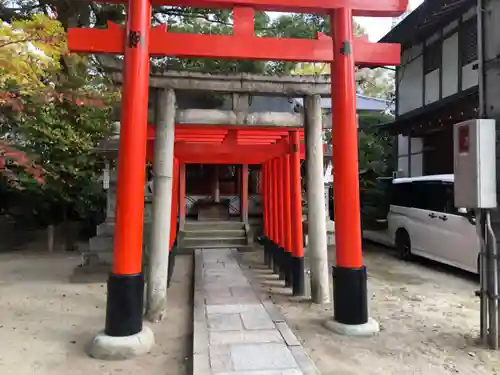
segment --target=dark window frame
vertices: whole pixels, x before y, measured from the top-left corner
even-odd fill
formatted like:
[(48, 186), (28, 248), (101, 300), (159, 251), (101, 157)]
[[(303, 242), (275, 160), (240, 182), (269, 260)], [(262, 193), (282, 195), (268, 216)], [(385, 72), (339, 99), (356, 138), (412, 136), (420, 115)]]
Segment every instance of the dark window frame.
[(467, 20), (462, 23), (459, 31), (460, 35), (459, 37), (460, 61), (462, 67), (474, 62), (478, 60), (478, 43), (477, 36), (478, 38), (477, 29), (477, 17), (472, 18)]
[(424, 60), (423, 62), (424, 76), (438, 69), (442, 69), (442, 39), (438, 39), (438, 40), (430, 44), (425, 46)]

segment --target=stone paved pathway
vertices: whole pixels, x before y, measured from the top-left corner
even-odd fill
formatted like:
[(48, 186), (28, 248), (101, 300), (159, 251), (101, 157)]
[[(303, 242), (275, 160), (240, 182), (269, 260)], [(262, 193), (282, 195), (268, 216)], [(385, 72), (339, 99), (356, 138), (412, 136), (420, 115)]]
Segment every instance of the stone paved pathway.
[(283, 319), (270, 302), (261, 302), (256, 295), (249, 281), (236, 260), (237, 250), (219, 249), (201, 249), (195, 251), (194, 335), (193, 340), (193, 375), (315, 375), (319, 374), (302, 347)]

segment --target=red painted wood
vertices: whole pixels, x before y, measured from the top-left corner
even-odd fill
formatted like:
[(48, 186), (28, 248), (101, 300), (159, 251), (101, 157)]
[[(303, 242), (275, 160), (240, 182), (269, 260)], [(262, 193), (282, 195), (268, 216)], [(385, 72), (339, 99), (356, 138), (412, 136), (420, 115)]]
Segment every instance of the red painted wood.
[(121, 122), (118, 161), (118, 177), (116, 205), (116, 217), (114, 247), (114, 254), (112, 272), (117, 275), (134, 275), (142, 272), (142, 250), (143, 228), (145, 162), (147, 151), (147, 126), (137, 126), (137, 124), (147, 124), (148, 108), (149, 68), (149, 57), (148, 50), (151, 19), (151, 3), (147, 0), (137, 0), (129, 3), (127, 11), (127, 30), (139, 33), (136, 44), (123, 43), (124, 53), (124, 84), (122, 90), (121, 112), (120, 116)]
[(291, 204), (291, 186), (290, 163), (290, 155), (286, 153), (283, 157), (283, 181), (284, 185), (283, 194), (284, 217), (286, 218), (284, 225), (285, 225), (284, 231), (285, 235), (284, 247), (286, 252), (291, 252), (293, 247), (292, 245)]
[(297, 133), (292, 131), (290, 134), (290, 159), (289, 157), (290, 165), (291, 191), (291, 220), (292, 242), (292, 255), (295, 257), (304, 257), (303, 246), (302, 208), (302, 193), (301, 184), (300, 161), (300, 157), (298, 149), (299, 143), (299, 137)]
[(262, 164), (262, 200), (264, 228), (264, 236), (269, 237), (269, 229), (268, 206), (269, 198), (268, 183), (268, 162)]
[[(151, 29), (151, 36), (149, 46), (149, 54), (155, 56), (172, 56), (188, 58), (242, 59), (274, 61), (325, 62), (331, 63), (334, 59), (332, 38), (320, 33), (316, 39), (267, 38), (257, 37), (253, 35), (207, 35), (178, 33), (168, 32), (166, 24)], [(109, 23), (107, 29), (77, 28), (69, 28), (68, 33), (68, 47), (70, 51), (80, 53), (100, 53), (123, 54), (125, 42), (125, 30), (117, 24)], [(356, 63), (365, 66), (400, 65), (400, 46), (396, 44), (371, 43), (362, 38), (354, 41), (353, 48)]]
[(285, 249), (285, 227), (286, 229), (285, 221), (289, 219), (285, 217), (283, 199), (284, 195), (283, 164), (283, 156), (280, 156), (277, 160), (277, 172), (276, 176), (277, 182), (278, 196), (280, 197), (278, 207), (278, 223), (279, 221), (278, 230), (279, 235), (278, 240), (278, 244), (281, 249)]
[[(362, 254), (362, 240), (360, 210), (360, 198), (358, 164), (358, 134), (356, 114), (356, 85), (354, 73), (354, 60), (352, 55), (342, 54), (340, 50), (336, 50), (336, 61), (332, 66), (332, 92), (337, 93), (332, 97), (334, 121), (343, 125), (336, 128), (332, 135), (333, 149), (333, 158), (335, 167), (334, 190), (334, 196), (336, 252), (336, 263), (338, 267), (353, 268), (359, 268), (363, 267)], [(339, 9), (331, 16), (331, 22), (336, 25), (335, 36), (337, 44), (352, 40), (353, 24), (351, 10)]]

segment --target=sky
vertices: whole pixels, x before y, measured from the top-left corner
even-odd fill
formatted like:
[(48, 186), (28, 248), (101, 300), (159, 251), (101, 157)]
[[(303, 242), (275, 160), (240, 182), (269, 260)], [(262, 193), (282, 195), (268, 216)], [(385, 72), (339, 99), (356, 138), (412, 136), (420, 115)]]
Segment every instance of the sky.
[[(362, 17), (357, 17), (356, 20), (366, 31), (368, 34), (370, 41), (376, 42), (382, 38), (391, 28), (392, 22), (392, 18), (384, 18)], [(409, 9), (414, 9), (423, 3), (424, 0), (409, 0)]]

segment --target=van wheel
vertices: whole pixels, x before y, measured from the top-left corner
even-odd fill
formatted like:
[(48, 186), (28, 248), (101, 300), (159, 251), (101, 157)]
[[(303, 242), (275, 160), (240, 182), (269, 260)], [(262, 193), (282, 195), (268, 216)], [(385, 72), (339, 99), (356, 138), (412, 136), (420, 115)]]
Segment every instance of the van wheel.
[(398, 253), (400, 259), (403, 260), (407, 261), (411, 260), (412, 256), (411, 251), (411, 243), (410, 238), (406, 230), (402, 229), (399, 229), (396, 234), (396, 246)]

